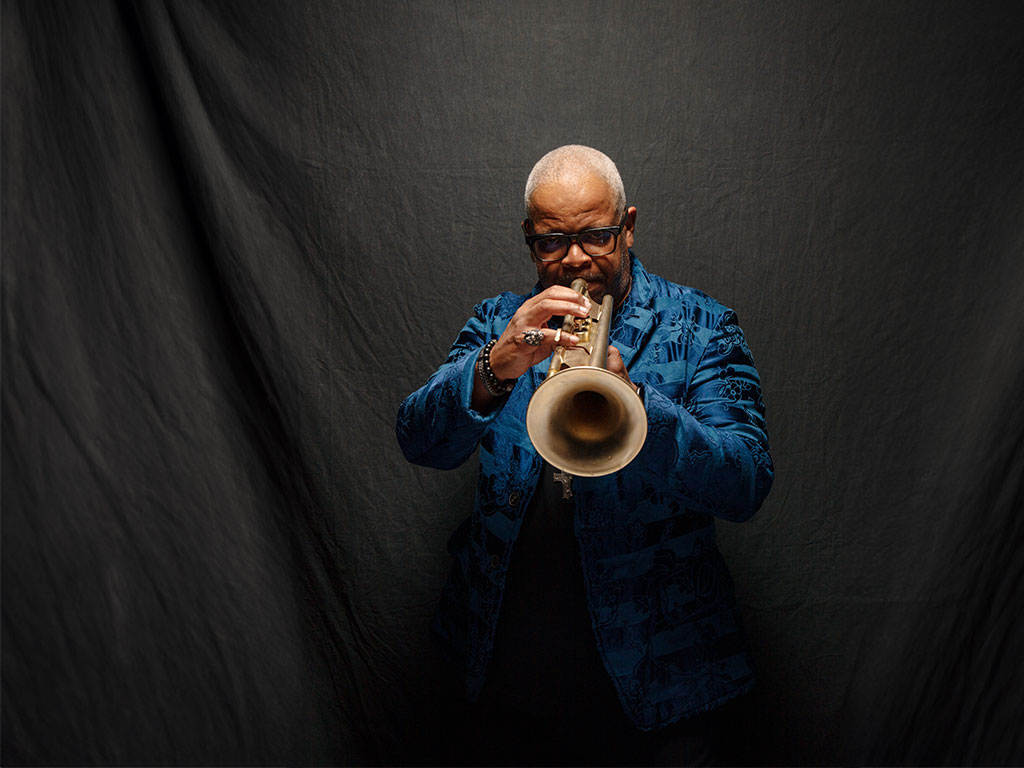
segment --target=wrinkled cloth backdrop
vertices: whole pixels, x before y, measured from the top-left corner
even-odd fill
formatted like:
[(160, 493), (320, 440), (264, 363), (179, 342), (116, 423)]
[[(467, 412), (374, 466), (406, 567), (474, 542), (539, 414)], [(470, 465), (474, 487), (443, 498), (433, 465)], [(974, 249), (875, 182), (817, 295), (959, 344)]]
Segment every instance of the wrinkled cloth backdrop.
[(733, 739), (752, 763), (1021, 763), (1021, 533), (1024, 415), (1024, 40), (1017, 3), (717, 3), (225, 2), (3, 2), (2, 563), (2, 763), (372, 763), (429, 760), (439, 711), (428, 623), (448, 566), (445, 539), (470, 508), (475, 468), (443, 473), (406, 466), (392, 434), (396, 405), (437, 366), (477, 299), (534, 282), (518, 227), (524, 178), (540, 154), (567, 141), (596, 145), (617, 161), (639, 215), (637, 253), (654, 273), (707, 291), (737, 310), (762, 374), (778, 477), (766, 507), (747, 525), (720, 524), (761, 684)]

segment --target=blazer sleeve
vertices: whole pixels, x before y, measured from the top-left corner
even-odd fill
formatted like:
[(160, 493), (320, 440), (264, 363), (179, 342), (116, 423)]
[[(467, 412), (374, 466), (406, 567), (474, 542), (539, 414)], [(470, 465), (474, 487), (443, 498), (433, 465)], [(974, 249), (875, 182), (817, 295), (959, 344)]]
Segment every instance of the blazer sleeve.
[(769, 492), (773, 480), (774, 470), (769, 451), (760, 379), (734, 312), (725, 310), (704, 349), (686, 391), (673, 398), (656, 388), (645, 388), (644, 394), (650, 432), (641, 457), (642, 472), (653, 474), (658, 486), (684, 498), (688, 505), (706, 513), (737, 522), (746, 520), (756, 512)]
[(415, 464), (441, 469), (451, 469), (459, 466), (472, 455), (482, 435), (501, 410), (501, 405), (485, 415), (474, 410), (471, 405), (475, 364), (480, 350), (489, 339), (498, 335), (493, 333), (495, 306), (493, 299), (475, 306), (474, 314), (460, 332), (445, 361), (423, 386), (404, 399), (399, 408), (396, 421), (396, 436), (405, 458)]

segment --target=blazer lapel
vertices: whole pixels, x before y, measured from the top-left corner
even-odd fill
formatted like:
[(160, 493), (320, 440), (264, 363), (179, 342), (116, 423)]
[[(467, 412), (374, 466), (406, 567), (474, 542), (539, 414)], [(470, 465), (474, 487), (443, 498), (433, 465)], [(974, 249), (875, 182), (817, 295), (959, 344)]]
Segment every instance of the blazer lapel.
[(619, 351), (628, 370), (633, 360), (652, 334), (655, 326), (655, 313), (651, 308), (653, 292), (649, 275), (637, 259), (632, 257), (632, 285), (629, 295), (620, 310), (619, 314), (614, 317), (611, 335), (611, 342)]

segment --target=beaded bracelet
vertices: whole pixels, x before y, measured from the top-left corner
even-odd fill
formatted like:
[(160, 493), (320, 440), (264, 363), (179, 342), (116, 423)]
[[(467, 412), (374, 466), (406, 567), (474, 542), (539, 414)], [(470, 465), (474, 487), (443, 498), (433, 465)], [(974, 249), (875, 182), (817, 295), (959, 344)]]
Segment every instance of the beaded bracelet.
[(485, 387), (489, 394), (494, 397), (502, 397), (512, 390), (516, 383), (514, 379), (508, 380), (502, 380), (498, 379), (491, 368), (489, 358), (491, 350), (496, 345), (496, 340), (492, 339), (485, 344), (478, 356), (476, 366)]

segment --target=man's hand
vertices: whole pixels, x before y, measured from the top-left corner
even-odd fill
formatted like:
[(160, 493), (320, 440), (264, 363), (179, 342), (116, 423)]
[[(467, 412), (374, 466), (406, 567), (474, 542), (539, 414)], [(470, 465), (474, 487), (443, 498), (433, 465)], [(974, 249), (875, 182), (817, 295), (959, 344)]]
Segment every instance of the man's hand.
[[(491, 351), (490, 362), (494, 374), (500, 379), (516, 379), (535, 364), (551, 356), (554, 350), (557, 331), (547, 327), (548, 321), (555, 316), (586, 317), (590, 308), (590, 301), (581, 294), (565, 286), (552, 286), (526, 301), (515, 314)], [(540, 330), (544, 336), (539, 346), (528, 345), (524, 340), (524, 332), (534, 329)], [(574, 346), (580, 341), (576, 335), (562, 333), (558, 345), (569, 347)]]
[[(498, 379), (516, 379), (538, 362), (550, 357), (554, 350), (557, 331), (546, 327), (551, 317), (570, 315), (583, 318), (589, 313), (590, 301), (577, 292), (565, 286), (553, 286), (526, 301), (515, 314), (491, 351), (489, 359), (492, 371)], [(474, 377), (474, 385), (471, 401), (472, 406), (477, 412), (486, 413), (493, 409), (500, 400), (488, 393), (478, 371)], [(543, 337), (541, 344), (537, 346), (528, 345), (524, 339), (525, 332), (533, 329), (541, 330)], [(562, 346), (575, 346), (579, 340), (576, 335), (561, 333), (558, 344)]]
[(636, 386), (631, 380), (626, 369), (620, 353), (615, 346), (609, 346), (608, 349), (606, 364), (609, 371), (618, 375), (626, 381), (635, 390)]
[[(490, 356), (491, 369), (499, 379), (516, 379), (537, 363), (550, 357), (556, 345), (555, 340), (558, 332), (547, 327), (548, 322), (552, 317), (570, 315), (577, 317), (586, 317), (590, 310), (591, 302), (581, 294), (565, 286), (553, 286), (526, 301), (515, 314), (491, 351)], [(472, 399), (473, 408), (483, 413), (489, 411), (498, 400), (489, 394), (477, 374)], [(607, 367), (609, 371), (621, 377), (635, 389), (618, 350), (613, 346), (608, 346)], [(544, 336), (542, 342), (536, 346), (525, 343), (524, 333), (535, 329), (540, 330)], [(569, 347), (576, 346), (580, 339), (574, 334), (561, 333), (558, 345)]]

